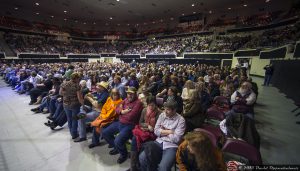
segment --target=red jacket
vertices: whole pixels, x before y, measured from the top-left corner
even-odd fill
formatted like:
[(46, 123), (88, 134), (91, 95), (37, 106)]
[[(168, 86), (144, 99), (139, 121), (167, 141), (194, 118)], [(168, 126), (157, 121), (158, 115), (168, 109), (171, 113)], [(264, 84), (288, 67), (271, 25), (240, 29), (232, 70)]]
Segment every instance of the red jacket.
[[(120, 123), (126, 124), (130, 124), (134, 125), (138, 124), (142, 110), (143, 110), (143, 103), (138, 99), (130, 103), (127, 98), (118, 106), (118, 108), (116, 110), (117, 114), (119, 114), (119, 119)], [(126, 114), (121, 114), (121, 111), (128, 108), (132, 109), (131, 111)]]

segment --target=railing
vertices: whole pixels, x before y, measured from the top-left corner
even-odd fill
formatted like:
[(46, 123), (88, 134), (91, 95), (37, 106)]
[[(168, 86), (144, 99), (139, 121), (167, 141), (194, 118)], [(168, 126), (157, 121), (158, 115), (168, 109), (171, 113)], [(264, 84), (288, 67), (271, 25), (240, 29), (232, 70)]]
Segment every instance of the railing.
[(268, 59), (281, 58), (285, 58), (287, 51), (287, 47), (285, 46), (283, 47), (282, 47), (274, 49), (267, 51), (261, 51), (260, 54), (260, 59)]
[(237, 57), (255, 57), (260, 55), (260, 50), (258, 49), (250, 49), (248, 50), (239, 50), (235, 52), (234, 56)]
[(83, 58), (81, 59), (88, 58), (86, 59), (91, 58), (96, 59), (94, 58), (100, 59), (101, 55), (100, 57), (100, 54), (67, 54), (67, 58), (70, 59), (76, 59)]
[(5, 52), (0, 52), (0, 59), (2, 59), (6, 57)]
[(18, 58), (23, 59), (21, 58), (32, 59), (59, 59), (60, 57), (60, 55), (58, 54), (50, 54), (34, 53), (19, 53), (17, 54)]
[(186, 58), (201, 59), (210, 59), (215, 60), (228, 59), (232, 59), (233, 57), (233, 53), (184, 53), (183, 56), (186, 60)]
[(296, 44), (293, 57), (296, 58), (300, 58), (300, 42), (296, 42), (298, 43)]

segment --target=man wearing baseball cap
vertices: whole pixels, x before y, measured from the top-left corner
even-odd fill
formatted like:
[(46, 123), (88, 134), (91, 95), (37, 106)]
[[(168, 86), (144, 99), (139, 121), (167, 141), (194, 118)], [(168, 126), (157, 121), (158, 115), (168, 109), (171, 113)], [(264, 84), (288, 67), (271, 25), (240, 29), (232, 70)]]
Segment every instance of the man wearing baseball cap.
[(102, 107), (106, 101), (109, 96), (108, 87), (109, 83), (107, 82), (101, 81), (103, 82), (97, 83), (96, 88), (96, 93), (92, 94), (88, 94), (85, 96), (85, 100), (89, 101), (92, 105), (91, 109), (89, 106), (87, 106), (81, 107), (79, 115), (77, 115), (76, 119), (79, 119), (78, 123), (79, 131), (79, 139), (78, 139), (73, 142), (81, 142), (86, 140), (86, 122), (90, 122), (94, 120), (98, 117)]
[[(129, 87), (127, 91), (127, 97), (120, 105), (116, 110), (116, 113), (119, 114), (119, 121), (115, 121), (110, 125), (108, 127), (104, 128), (102, 133), (103, 137), (113, 149), (108, 153), (112, 155), (120, 154), (120, 155), (117, 161), (120, 164), (124, 162), (128, 157), (128, 152), (126, 148), (126, 143), (132, 136), (132, 131), (135, 126), (139, 121), (140, 116), (143, 109), (143, 104), (137, 97), (137, 89), (134, 87)], [(116, 137), (113, 135), (117, 135), (115, 134), (119, 133)]]

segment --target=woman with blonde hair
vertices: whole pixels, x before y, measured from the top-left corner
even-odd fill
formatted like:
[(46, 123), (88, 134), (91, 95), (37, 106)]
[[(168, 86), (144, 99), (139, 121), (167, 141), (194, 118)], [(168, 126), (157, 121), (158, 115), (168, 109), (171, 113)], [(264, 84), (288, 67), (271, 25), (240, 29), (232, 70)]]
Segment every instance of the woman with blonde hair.
[(111, 123), (117, 119), (118, 119), (118, 114), (117, 116), (116, 109), (117, 107), (122, 101), (120, 94), (118, 90), (114, 88), (111, 92), (111, 95), (107, 100), (103, 106), (99, 115), (90, 125), (94, 127), (93, 130), (92, 144), (89, 145), (89, 148), (92, 148), (100, 145), (99, 140), (100, 135), (102, 128), (107, 126)]
[(198, 76), (197, 83), (205, 83), (204, 77), (200, 76), (199, 78)]
[(190, 95), (191, 90), (195, 89), (195, 85), (193, 81), (189, 80), (188, 79), (185, 83), (181, 96), (182, 98), (184, 103), (189, 99), (191, 94)]
[(214, 146), (209, 138), (204, 134), (206, 133), (198, 132), (193, 132), (185, 135), (184, 139), (185, 139), (178, 148), (176, 155), (176, 162), (178, 163), (180, 171), (225, 171), (226, 169), (225, 163), (223, 159), (222, 153)]
[(220, 86), (221, 97), (222, 96), (227, 97), (229, 100), (234, 91), (234, 85), (232, 80), (230, 76), (227, 76), (225, 80)]

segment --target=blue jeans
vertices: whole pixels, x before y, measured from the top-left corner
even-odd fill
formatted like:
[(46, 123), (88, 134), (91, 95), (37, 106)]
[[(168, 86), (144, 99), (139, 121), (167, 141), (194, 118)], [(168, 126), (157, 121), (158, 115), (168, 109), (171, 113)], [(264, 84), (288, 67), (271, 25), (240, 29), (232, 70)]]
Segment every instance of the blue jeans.
[(47, 97), (44, 97), (42, 100), (41, 105), (39, 107), (39, 111), (43, 111), (44, 108), (47, 108), (49, 111), (49, 106), (48, 102)]
[(19, 88), (18, 87), (18, 91), (25, 91), (25, 83), (29, 82), (26, 80), (23, 81), (21, 81), (21, 83), (19, 84), (21, 84)]
[(55, 112), (58, 104), (59, 102), (58, 103), (57, 98), (50, 98), (49, 107), (49, 111), (51, 116), (54, 115)]
[(61, 102), (57, 102), (57, 106), (53, 115), (52, 116), (51, 114), (52, 118), (56, 118), (59, 117), (60, 113), (64, 110), (63, 105)]
[[(175, 164), (176, 156), (176, 154), (177, 148), (168, 148), (163, 150), (163, 149), (163, 145), (155, 141), (155, 144), (156, 142), (158, 146), (160, 146), (163, 151), (162, 158), (160, 162), (161, 163), (155, 163), (155, 165), (158, 165), (157, 170), (160, 171), (171, 171), (172, 166)], [(139, 156), (139, 160), (141, 168), (140, 169), (144, 171), (144, 170), (147, 171), (149, 170), (148, 165), (149, 162), (153, 162), (152, 161), (148, 161), (146, 157), (146, 154), (143, 150)]]
[(54, 122), (61, 127), (67, 122), (67, 117), (64, 110), (60, 110), (60, 112), (58, 116), (54, 119)]
[(83, 119), (81, 119), (78, 121), (79, 133), (79, 137), (82, 138), (86, 138), (86, 124), (87, 122), (91, 122), (95, 120), (99, 115), (99, 112), (97, 111), (93, 110), (85, 114), (87, 116)]
[(264, 84), (263, 85), (269, 86), (271, 79), (272, 75), (267, 74), (265, 75)]
[(131, 142), (131, 151), (132, 151), (136, 152), (137, 150), (137, 143), (136, 138), (137, 137), (133, 136)]
[(73, 139), (74, 138), (78, 136), (78, 130), (77, 132), (78, 124), (77, 120), (74, 119), (74, 117), (78, 114), (80, 110), (80, 106), (78, 106), (80, 105), (76, 106), (72, 108), (64, 106), (64, 108), (67, 118), (68, 125), (70, 133)]
[(15, 77), (12, 77), (10, 85), (13, 87), (15, 87), (16, 86), (18, 81), (18, 77), (14, 76)]
[[(102, 137), (102, 132), (99, 133), (97, 132), (95, 126), (93, 129), (92, 144), (95, 144), (96, 145), (100, 143), (100, 137)], [(102, 128), (103, 129), (109, 126), (110, 125), (107, 125)]]
[[(126, 146), (126, 142), (132, 137), (132, 131), (134, 127), (134, 125), (129, 124), (125, 124), (118, 122), (120, 121), (116, 121), (112, 123), (107, 127), (103, 129), (102, 134), (103, 138), (107, 141), (109, 145), (113, 146), (116, 150), (117, 149), (121, 156), (127, 156), (128, 154)], [(118, 136), (115, 137), (115, 133), (116, 134), (119, 133)]]
[(97, 132), (95, 126), (93, 129), (92, 143), (93, 144), (97, 145), (97, 144), (101, 143), (99, 142), (100, 136), (101, 135)]

